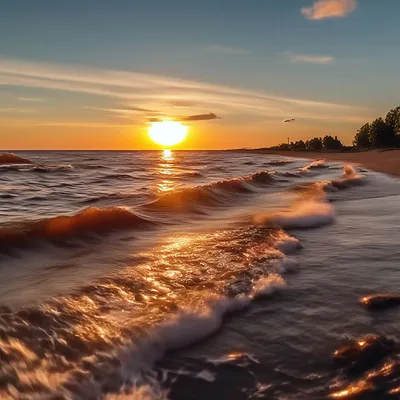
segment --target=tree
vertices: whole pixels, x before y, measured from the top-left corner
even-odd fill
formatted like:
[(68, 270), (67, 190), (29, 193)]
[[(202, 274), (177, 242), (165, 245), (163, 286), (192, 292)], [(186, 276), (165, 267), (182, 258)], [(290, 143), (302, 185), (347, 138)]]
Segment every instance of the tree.
[(343, 146), (340, 140), (339, 140), (336, 135), (334, 139), (333, 137), (328, 135), (324, 137), (323, 141), (323, 145), (326, 150), (340, 150)]
[(380, 148), (381, 147), (388, 147), (396, 145), (397, 139), (395, 132), (393, 127), (385, 122), (382, 118), (377, 118), (370, 126), (369, 139), (372, 146)]
[(370, 136), (370, 125), (371, 124), (367, 123), (360, 128), (355, 136), (353, 143), (354, 146), (360, 148), (367, 148), (371, 147)]
[(320, 138), (314, 138), (309, 140), (305, 143), (307, 150), (313, 151), (317, 151), (322, 150), (323, 146), (322, 139)]
[(385, 122), (392, 127), (395, 133), (400, 133), (400, 106), (399, 106), (395, 108), (391, 110), (390, 110), (386, 116)]
[(306, 150), (306, 146), (303, 140), (299, 140), (301, 141), (296, 141), (295, 146), (296, 150), (298, 151), (302, 151)]

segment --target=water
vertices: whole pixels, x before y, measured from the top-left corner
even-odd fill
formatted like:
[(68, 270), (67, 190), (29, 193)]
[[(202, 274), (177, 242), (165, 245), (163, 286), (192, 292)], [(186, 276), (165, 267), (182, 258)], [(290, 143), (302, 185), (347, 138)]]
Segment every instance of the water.
[(398, 269), (400, 258), (398, 243), (400, 184), (395, 178), (338, 163), (314, 162), (268, 155), (234, 152), (26, 152), (17, 155), (27, 160), (0, 159), (0, 275), (0, 399), (258, 399), (394, 399), (399, 397), (398, 328)]

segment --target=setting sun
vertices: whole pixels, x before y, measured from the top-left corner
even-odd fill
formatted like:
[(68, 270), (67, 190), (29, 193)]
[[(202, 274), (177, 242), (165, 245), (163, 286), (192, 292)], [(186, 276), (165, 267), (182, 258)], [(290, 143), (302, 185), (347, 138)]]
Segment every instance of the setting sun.
[(174, 121), (163, 121), (161, 122), (155, 122), (150, 125), (149, 130), (149, 135), (152, 140), (156, 143), (160, 145), (167, 146), (172, 146), (177, 144), (183, 141), (187, 135), (188, 127), (181, 124), (181, 123)]

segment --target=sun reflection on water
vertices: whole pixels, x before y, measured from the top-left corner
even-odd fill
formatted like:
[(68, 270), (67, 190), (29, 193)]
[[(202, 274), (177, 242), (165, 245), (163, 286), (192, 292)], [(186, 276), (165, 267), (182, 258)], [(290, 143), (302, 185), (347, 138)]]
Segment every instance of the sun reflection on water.
[(160, 163), (158, 165), (158, 173), (162, 179), (157, 183), (157, 191), (163, 193), (170, 191), (174, 189), (174, 182), (166, 178), (167, 177), (175, 175), (174, 168), (175, 157), (174, 153), (170, 150), (167, 149), (162, 151), (160, 159)]

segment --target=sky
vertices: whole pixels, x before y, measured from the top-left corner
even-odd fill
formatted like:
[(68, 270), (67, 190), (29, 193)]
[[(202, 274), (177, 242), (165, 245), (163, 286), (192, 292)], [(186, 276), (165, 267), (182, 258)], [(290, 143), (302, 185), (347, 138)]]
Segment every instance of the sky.
[[(151, 0), (0, 0), (0, 149), (154, 149), (147, 130), (150, 122), (169, 118), (178, 120), (189, 126), (188, 138), (178, 147), (189, 149), (213, 149), (269, 146), (290, 140), (308, 139), (315, 136), (336, 135), (346, 144), (350, 144), (358, 128), (366, 122), (380, 116), (399, 104), (400, 82), (398, 78), (400, 55), (398, 49), (400, 0)], [(282, 123), (289, 118), (297, 119), (293, 124)]]

